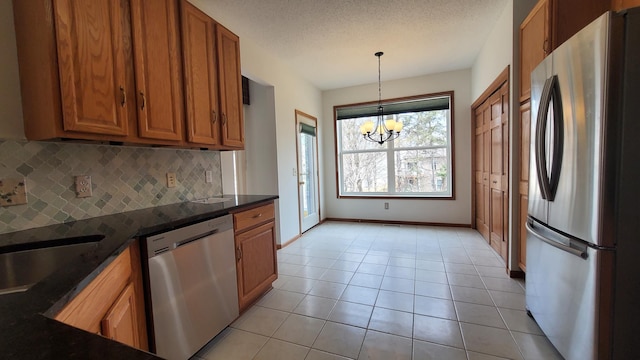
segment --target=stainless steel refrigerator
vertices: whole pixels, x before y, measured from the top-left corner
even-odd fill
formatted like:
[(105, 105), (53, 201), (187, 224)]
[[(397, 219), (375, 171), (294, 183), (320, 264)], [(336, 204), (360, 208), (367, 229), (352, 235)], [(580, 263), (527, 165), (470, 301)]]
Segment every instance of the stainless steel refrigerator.
[(531, 105), (531, 144), (527, 246), (526, 301), (527, 310), (560, 353), (567, 359), (640, 359), (640, 51), (640, 8), (618, 13), (606, 13), (561, 45), (532, 72)]

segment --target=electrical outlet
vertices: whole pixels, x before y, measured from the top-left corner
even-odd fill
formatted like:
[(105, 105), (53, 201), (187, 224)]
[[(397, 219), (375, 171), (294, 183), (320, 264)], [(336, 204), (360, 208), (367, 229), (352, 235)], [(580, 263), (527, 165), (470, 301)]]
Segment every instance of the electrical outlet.
[(80, 175), (75, 177), (75, 185), (76, 197), (79, 198), (92, 197), (92, 190), (91, 175)]
[(26, 179), (24, 178), (7, 178), (3, 179), (0, 179), (0, 206), (8, 206), (26, 204), (27, 200)]
[(176, 187), (177, 182), (176, 175), (175, 173), (168, 173), (166, 174), (167, 182), (167, 187), (170, 188)]
[(295, 168), (292, 169), (292, 174), (293, 176), (297, 176), (298, 175), (297, 173), (297, 169)]
[(208, 170), (209, 171), (205, 171), (205, 182), (208, 183), (212, 183), (213, 181), (212, 175), (212, 171)]
[(384, 204), (384, 209), (387, 210), (389, 209), (389, 204), (390, 203), (386, 202)]

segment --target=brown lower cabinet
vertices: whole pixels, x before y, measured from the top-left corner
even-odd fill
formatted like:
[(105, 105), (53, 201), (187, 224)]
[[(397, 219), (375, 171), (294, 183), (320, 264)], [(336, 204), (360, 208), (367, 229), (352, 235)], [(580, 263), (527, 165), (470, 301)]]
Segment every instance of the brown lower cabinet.
[(144, 302), (140, 261), (139, 245), (137, 241), (131, 245), (110, 264), (88, 285), (56, 315), (54, 319), (89, 332), (95, 333), (142, 350), (148, 350), (148, 346), (144, 306)]
[(271, 288), (273, 283), (277, 278), (277, 258), (275, 236), (274, 204), (272, 202), (234, 214), (234, 223), (236, 254), (236, 267), (238, 282), (238, 297), (240, 312), (244, 311), (263, 294)]

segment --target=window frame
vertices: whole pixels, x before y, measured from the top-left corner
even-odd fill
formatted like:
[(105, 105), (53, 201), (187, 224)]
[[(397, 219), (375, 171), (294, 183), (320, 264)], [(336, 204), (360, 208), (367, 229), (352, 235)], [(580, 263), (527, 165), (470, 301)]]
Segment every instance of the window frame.
[[(448, 147), (449, 151), (450, 165), (449, 176), (451, 180), (450, 185), (451, 189), (450, 194), (442, 195), (433, 194), (433, 193), (422, 195), (395, 193), (394, 194), (386, 193), (379, 194), (367, 193), (363, 195), (358, 195), (353, 193), (345, 194), (341, 194), (341, 184), (342, 164), (340, 156), (339, 147), (341, 139), (338, 138), (338, 124), (337, 113), (340, 108), (378, 104), (378, 101), (372, 101), (356, 103), (337, 105), (333, 105), (334, 143), (334, 151), (336, 171), (336, 195), (338, 199), (397, 199), (430, 200), (455, 200), (455, 113), (455, 109), (454, 90), (441, 92), (424, 94), (405, 97), (386, 99), (382, 100), (382, 105), (390, 103), (422, 99), (432, 97), (437, 97), (448, 96), (450, 100), (449, 139)], [(424, 149), (430, 147), (418, 147), (414, 148), (402, 148), (387, 150), (387, 152), (392, 152), (404, 149)], [(368, 152), (367, 150), (352, 152), (359, 153)], [(441, 148), (439, 145), (435, 147)]]

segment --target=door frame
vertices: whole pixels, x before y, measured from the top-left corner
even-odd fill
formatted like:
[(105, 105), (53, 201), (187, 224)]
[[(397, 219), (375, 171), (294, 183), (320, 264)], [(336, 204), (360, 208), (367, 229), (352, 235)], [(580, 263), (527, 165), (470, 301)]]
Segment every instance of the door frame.
[(295, 140), (296, 148), (296, 173), (298, 188), (297, 186), (298, 206), (299, 235), (303, 234), (302, 227), (302, 218), (301, 216), (302, 200), (300, 196), (300, 163), (299, 158), (300, 154), (299, 143), (299, 130), (300, 118), (303, 118), (308, 121), (314, 123), (314, 127), (316, 128), (315, 145), (316, 150), (315, 153), (316, 182), (317, 186), (316, 191), (316, 200), (318, 208), (318, 223), (311, 227), (317, 226), (321, 221), (320, 191), (319, 174), (318, 139), (317, 126), (318, 122), (317, 118), (311, 115), (297, 109), (295, 109), (295, 126), (296, 142)]

